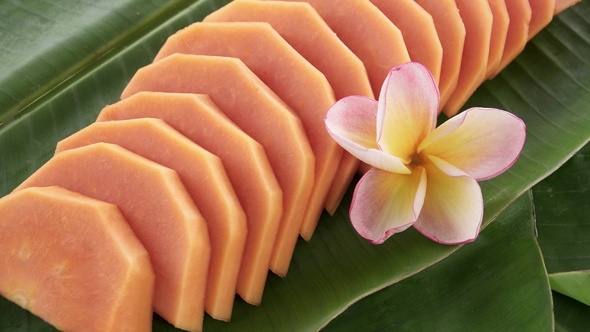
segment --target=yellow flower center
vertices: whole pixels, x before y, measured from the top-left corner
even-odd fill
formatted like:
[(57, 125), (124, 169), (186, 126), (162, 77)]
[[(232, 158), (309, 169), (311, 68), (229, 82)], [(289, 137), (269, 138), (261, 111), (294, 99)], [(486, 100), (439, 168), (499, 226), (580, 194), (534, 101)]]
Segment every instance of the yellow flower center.
[(411, 158), (410, 165), (413, 166), (417, 166), (421, 165), (423, 161), (423, 157), (418, 153), (416, 154), (414, 154)]

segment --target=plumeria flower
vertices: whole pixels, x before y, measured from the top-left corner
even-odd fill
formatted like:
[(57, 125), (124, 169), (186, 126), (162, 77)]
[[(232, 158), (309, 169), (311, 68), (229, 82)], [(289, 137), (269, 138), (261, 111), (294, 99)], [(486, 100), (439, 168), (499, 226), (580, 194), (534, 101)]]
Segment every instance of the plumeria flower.
[(478, 181), (489, 179), (507, 170), (518, 158), (525, 140), (525, 125), (522, 120), (505, 111), (487, 108), (471, 108), (450, 119), (436, 128), (439, 92), (433, 77), (427, 69), (418, 63), (408, 63), (391, 70), (385, 81), (378, 101), (358, 96), (352, 96), (341, 99), (330, 108), (325, 119), (326, 127), (334, 139), (345, 149), (365, 163), (374, 166), (358, 181), (349, 214), (352, 224), (361, 236), (376, 244), (384, 242), (387, 238), (412, 226), (429, 238), (442, 244), (457, 244), (471, 242), (477, 237), (483, 216), (483, 198)]

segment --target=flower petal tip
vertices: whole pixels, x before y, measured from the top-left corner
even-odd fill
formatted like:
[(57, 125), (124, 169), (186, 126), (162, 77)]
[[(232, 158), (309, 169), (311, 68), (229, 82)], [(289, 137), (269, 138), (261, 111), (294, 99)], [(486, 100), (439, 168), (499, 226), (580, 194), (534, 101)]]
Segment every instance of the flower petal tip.
[(383, 243), (392, 236), (397, 233), (403, 232), (405, 230), (410, 227), (415, 223), (413, 222), (412, 222), (405, 225), (391, 229), (390, 229), (386, 231), (384, 236), (380, 238), (373, 238), (368, 234), (363, 234), (362, 231), (355, 228), (359, 234), (360, 235), (365, 239), (371, 243), (374, 244), (381, 244)]
[(425, 171), (417, 172), (407, 175), (402, 175), (381, 170), (373, 167), (358, 182), (354, 192), (349, 212), (350, 220), (358, 234), (372, 243), (378, 244), (382, 243), (393, 234), (404, 231), (415, 223), (421, 207), (417, 202), (423, 202), (425, 179)]
[(422, 228), (417, 224), (414, 225), (414, 228), (420, 232), (420, 233), (434, 242), (444, 245), (450, 245), (448, 246), (456, 245), (460, 245), (474, 242), (477, 238), (479, 234), (481, 223), (481, 221), (479, 226), (478, 224), (477, 231), (471, 237), (463, 238), (462, 239), (448, 240), (440, 239), (434, 235), (429, 233)]
[(325, 116), (324, 120), (326, 128), (330, 136), (343, 148), (360, 160), (372, 166), (377, 167), (392, 172), (403, 174), (407, 174), (411, 171), (406, 167), (401, 159), (395, 156), (390, 155), (380, 150), (376, 141), (376, 129), (377, 101), (361, 96), (348, 96), (336, 102), (328, 111)]

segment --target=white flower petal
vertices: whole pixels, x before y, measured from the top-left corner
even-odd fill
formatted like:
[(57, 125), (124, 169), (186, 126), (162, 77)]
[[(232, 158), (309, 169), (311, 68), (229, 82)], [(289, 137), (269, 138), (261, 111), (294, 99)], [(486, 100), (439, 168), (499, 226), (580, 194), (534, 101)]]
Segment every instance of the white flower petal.
[(435, 82), (428, 69), (418, 63), (407, 63), (391, 70), (384, 83), (379, 99), (377, 119), (377, 142), (382, 150), (400, 158), (409, 163), (412, 157), (416, 152), (419, 144), (435, 127), (438, 113), (439, 93)]
[(426, 190), (426, 173), (422, 167), (416, 167), (411, 174), (405, 175), (392, 173), (373, 168), (365, 174), (356, 187), (350, 211), (351, 222), (359, 234), (373, 243), (379, 244), (395, 233), (401, 232), (413, 224), (422, 207)]
[(422, 143), (419, 148), (420, 153), (430, 156), (435, 156), (456, 167), (477, 180), (485, 180), (500, 174), (510, 167), (517, 159), (525, 142), (526, 130), (524, 122), (512, 114), (498, 109), (472, 108), (452, 118), (433, 131)]
[(384, 152), (380, 150), (376, 142), (376, 126), (377, 102), (369, 98), (358, 96), (350, 96), (337, 101), (328, 111), (325, 118), (325, 124), (327, 129), (330, 134), (343, 148), (362, 161), (375, 167), (392, 172), (403, 174), (407, 174), (411, 171), (406, 167), (401, 159)]
[(427, 189), (424, 204), (414, 227), (426, 236), (437, 242), (445, 244), (460, 244), (474, 241), (478, 235), (483, 216), (483, 200), (480, 187), (475, 179), (467, 176), (452, 177), (439, 170), (434, 164), (428, 163), (425, 166), (427, 177)]

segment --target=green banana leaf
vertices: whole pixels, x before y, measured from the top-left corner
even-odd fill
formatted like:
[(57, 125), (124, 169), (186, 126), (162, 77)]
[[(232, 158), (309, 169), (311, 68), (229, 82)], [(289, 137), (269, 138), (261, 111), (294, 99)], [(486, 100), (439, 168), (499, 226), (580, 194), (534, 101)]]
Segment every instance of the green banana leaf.
[(584, 304), (590, 305), (590, 241), (587, 235), (590, 228), (588, 221), (590, 213), (590, 160), (588, 156), (590, 152), (590, 143), (583, 148), (557, 171), (533, 188), (533, 192), (536, 210), (537, 228), (539, 236), (538, 240), (542, 250), (552, 289)]
[(93, 4), (81, 1), (62, 1), (54, 2), (32, 1), (3, 1), (0, 5), (0, 39), (2, 47), (2, 55), (0, 59), (0, 124), (10, 121), (14, 115), (22, 111), (32, 102), (65, 81), (75, 73), (93, 64), (97, 59), (138, 35), (142, 34), (165, 21), (192, 1), (188, 0), (162, 0), (147, 2), (139, 0), (131, 1), (103, 0)]
[[(16, 2), (0, 3), (0, 45), (15, 54), (0, 57), (0, 152), (0, 196), (7, 194), (52, 156), (57, 141), (93, 122), (102, 107), (117, 100), (126, 83), (138, 68), (150, 63), (167, 36), (192, 22), (201, 20), (206, 14), (228, 2), (219, 0), (183, 1), (162, 1), (149, 4), (139, 1), (104, 1), (105, 5), (79, 1), (73, 6), (69, 0), (59, 0), (51, 2), (30, 1), (25, 5)], [(497, 77), (483, 85), (470, 100), (468, 105), (504, 108), (526, 121), (528, 137), (521, 157), (507, 173), (482, 184), (485, 202), (484, 226), (520, 195), (558, 168), (590, 139), (590, 82), (588, 57), (590, 50), (590, 1), (585, 0), (558, 16), (549, 26), (530, 42), (523, 54)], [(250, 306), (237, 298), (231, 324), (206, 319), (205, 330), (318, 330), (357, 300), (415, 274), (445, 258), (460, 248), (435, 244), (412, 229), (393, 237), (383, 245), (374, 246), (359, 238), (349, 225), (347, 211), (350, 201), (350, 193), (334, 216), (323, 215), (316, 233), (310, 242), (299, 241), (289, 273), (284, 280), (270, 274), (261, 307)], [(51, 330), (48, 326), (4, 299), (0, 299), (0, 331), (28, 331)], [(173, 330), (157, 316), (154, 321), (154, 330)], [(32, 42), (19, 44), (11, 40), (20, 38)], [(45, 40), (47, 45), (39, 48), (37, 42)], [(47, 10), (51, 5), (62, 10)]]
[(580, 302), (559, 293), (553, 291), (553, 296), (555, 324), (555, 332), (580, 332), (587, 331), (590, 324), (590, 306), (585, 305)]
[(324, 331), (389, 331), (553, 331), (551, 293), (540, 250), (534, 234), (534, 221), (532, 195), (525, 193), (500, 214), (496, 220), (482, 232), (476, 242), (464, 246), (447, 259), (419, 273), (367, 297), (354, 304), (350, 308), (327, 325)]
[(544, 255), (544, 259), (547, 269), (550, 274), (578, 271), (590, 270), (590, 218), (590, 143), (582, 149), (556, 172), (537, 185), (532, 190), (536, 207), (537, 228), (539, 236), (538, 240)]
[(550, 274), (549, 277), (551, 288), (555, 291), (568, 296), (590, 306), (590, 271), (571, 271), (569, 272), (565, 272)]
[[(521, 235), (510, 230), (506, 223), (502, 242), (497, 242), (499, 248), (483, 247), (482, 238), (486, 240), (491, 229), (499, 229), (498, 223), (503, 224), (508, 221), (507, 215), (522, 198), (513, 203), (487, 228), (482, 232), (473, 249), (469, 246), (463, 247), (454, 255), (433, 267), (362, 299), (329, 324), (327, 330), (345, 325), (359, 327), (362, 321), (373, 330), (432, 330), (431, 322), (449, 325), (460, 322), (460, 328), (453, 326), (453, 330), (471, 327), (475, 317), (479, 330), (544, 330), (539, 323), (548, 319), (551, 315), (543, 314), (537, 309), (551, 305), (544, 291), (530, 292), (531, 287), (547, 282), (535, 282), (534, 273), (540, 269), (547, 279), (547, 271), (551, 288), (560, 293), (553, 292), (555, 331), (588, 331), (590, 308), (588, 304), (590, 249), (587, 238), (590, 195), (590, 144), (587, 144), (554, 173), (532, 188), (535, 228)], [(540, 248), (543, 254), (543, 261), (532, 259), (518, 262), (520, 258), (529, 257), (538, 253)], [(466, 251), (474, 256), (469, 262), (458, 262)], [(488, 320), (479, 316), (483, 312), (503, 319)], [(516, 244), (526, 246), (526, 253), (512, 249)], [(516, 217), (510, 221), (511, 228), (522, 225)], [(539, 234), (534, 245), (529, 244), (534, 234)], [(449, 312), (440, 308), (453, 308), (452, 316), (448, 316)], [(411, 290), (412, 301), (405, 300)], [(462, 270), (457, 266), (472, 266)], [(527, 317), (537, 317), (533, 322)], [(369, 323), (364, 317), (373, 318)], [(474, 250), (481, 245), (483, 250)]]

